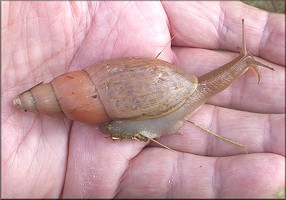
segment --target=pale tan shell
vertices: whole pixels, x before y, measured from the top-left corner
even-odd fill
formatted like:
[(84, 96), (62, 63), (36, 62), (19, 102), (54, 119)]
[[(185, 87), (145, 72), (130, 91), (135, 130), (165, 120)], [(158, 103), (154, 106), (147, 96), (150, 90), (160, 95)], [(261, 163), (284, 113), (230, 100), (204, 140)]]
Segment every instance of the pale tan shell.
[(165, 61), (153, 58), (143, 58), (133, 57), (131, 58), (121, 58), (108, 60), (84, 69), (89, 75), (97, 91), (107, 113), (112, 119), (139, 119), (154, 118), (166, 115), (181, 107), (189, 96), (193, 94), (198, 84), (197, 77), (187, 73), (183, 70)]

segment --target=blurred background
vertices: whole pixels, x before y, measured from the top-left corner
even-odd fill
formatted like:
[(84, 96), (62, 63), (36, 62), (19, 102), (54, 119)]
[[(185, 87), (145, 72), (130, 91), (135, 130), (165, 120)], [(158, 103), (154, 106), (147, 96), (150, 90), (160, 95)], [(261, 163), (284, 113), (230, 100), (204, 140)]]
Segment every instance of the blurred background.
[(271, 12), (281, 13), (285, 13), (285, 0), (240, 0), (245, 3), (261, 9)]

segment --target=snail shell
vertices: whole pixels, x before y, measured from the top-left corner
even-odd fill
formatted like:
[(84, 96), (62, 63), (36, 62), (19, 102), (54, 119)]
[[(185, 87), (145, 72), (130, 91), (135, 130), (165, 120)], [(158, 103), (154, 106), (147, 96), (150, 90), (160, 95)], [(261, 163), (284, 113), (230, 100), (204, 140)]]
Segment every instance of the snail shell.
[(160, 117), (173, 112), (182, 106), (188, 97), (192, 95), (198, 84), (198, 78), (179, 68), (165, 61), (153, 58), (147, 58), (131, 57), (129, 58), (119, 58), (107, 60), (82, 70), (70, 72), (57, 77), (49, 83), (36, 85), (36, 86), (19, 95), (14, 101), (14, 105), (27, 111), (38, 112), (54, 117), (67, 117), (73, 120), (89, 123), (101, 123), (113, 120), (141, 120)]
[(246, 72), (250, 68), (254, 69), (258, 77), (258, 83), (260, 79), (259, 66), (274, 70), (273, 68), (265, 64), (256, 61), (252, 55), (247, 51), (244, 33), (244, 20), (242, 20), (242, 48), (240, 48), (240, 55), (224, 65), (197, 78), (183, 70), (165, 61), (153, 58), (143, 58), (135, 57), (110, 59), (81, 70), (67, 73), (57, 77), (49, 83), (43, 84), (39, 84), (19, 95), (13, 102), (16, 107), (20, 107), (26, 111), (39, 112), (54, 117), (67, 117), (73, 120), (89, 123), (97, 123), (101, 124), (101, 129), (110, 134), (112, 138), (124, 138), (144, 141), (177, 132), (190, 115), (195, 112), (211, 97), (219, 93), (231, 85), (235, 80)]

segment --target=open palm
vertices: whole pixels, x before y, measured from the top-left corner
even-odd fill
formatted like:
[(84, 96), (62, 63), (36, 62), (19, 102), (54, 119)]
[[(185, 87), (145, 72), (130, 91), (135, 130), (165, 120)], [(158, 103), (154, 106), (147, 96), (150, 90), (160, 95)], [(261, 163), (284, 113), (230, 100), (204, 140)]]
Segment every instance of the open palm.
[[(272, 14), (248, 7), (240, 2), (135, 2), (73, 2), (2, 2), (2, 128), (2, 197), (36, 197), (40, 198), (65, 197), (99, 198), (130, 197), (210, 197), (270, 197), (286, 184), (284, 179), (285, 143), (284, 107), (285, 87), (284, 65), (285, 49), (284, 15)], [(218, 133), (246, 145), (249, 154), (245, 154), (244, 149), (226, 142), (206, 133), (190, 123), (185, 124), (178, 134), (163, 137), (157, 140), (177, 151), (173, 152), (155, 144), (128, 140), (113, 141), (100, 132), (97, 125), (88, 125), (64, 119), (56, 119), (38, 114), (26, 113), (15, 109), (11, 103), (17, 94), (42, 81), (48, 82), (60, 74), (85, 67), (102, 60), (117, 57), (137, 56), (154, 57), (170, 42), (172, 36), (177, 36), (171, 41), (172, 47), (166, 47), (159, 58), (173, 63), (198, 76), (214, 69), (228, 62), (238, 55), (234, 46), (241, 44), (241, 18), (245, 18), (247, 46), (253, 54), (263, 58), (263, 62), (275, 68), (275, 72), (265, 69), (261, 70), (262, 78), (261, 83), (257, 85), (257, 76), (250, 70), (228, 89), (211, 99), (193, 116), (192, 120)]]

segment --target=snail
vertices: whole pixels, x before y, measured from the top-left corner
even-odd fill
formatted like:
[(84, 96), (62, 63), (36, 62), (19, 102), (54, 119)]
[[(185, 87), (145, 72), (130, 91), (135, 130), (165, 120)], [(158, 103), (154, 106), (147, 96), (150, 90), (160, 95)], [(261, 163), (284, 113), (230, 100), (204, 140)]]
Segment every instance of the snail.
[(13, 102), (14, 106), (29, 111), (37, 113), (42, 113), (54, 117), (65, 117), (77, 121), (94, 124), (99, 124), (102, 131), (110, 134), (111, 138), (116, 139), (130, 139), (142, 141), (153, 140), (161, 136), (176, 133), (193, 113), (197, 111), (208, 99), (222, 91), (232, 84), (235, 80), (246, 72), (250, 68), (254, 69), (258, 76), (258, 83), (260, 80), (260, 74), (258, 68), (260, 66), (273, 70), (274, 69), (266, 65), (255, 60), (253, 56), (247, 51), (245, 42), (244, 29), (244, 20), (242, 20), (242, 48), (239, 48), (240, 55), (228, 63), (204, 75), (197, 77), (178, 67), (168, 62), (155, 58), (136, 57), (118, 58), (103, 61), (81, 70), (69, 72), (59, 76), (54, 79), (49, 83), (41, 83), (20, 94)]

